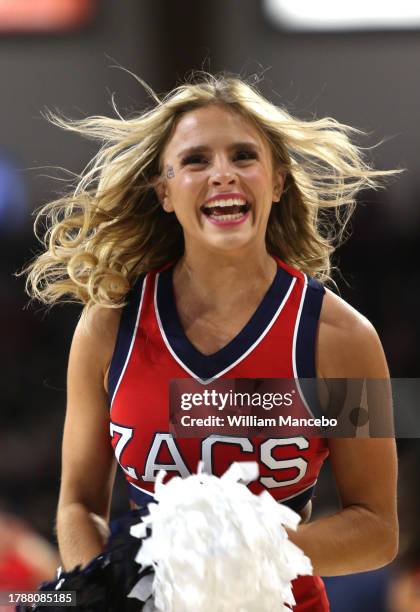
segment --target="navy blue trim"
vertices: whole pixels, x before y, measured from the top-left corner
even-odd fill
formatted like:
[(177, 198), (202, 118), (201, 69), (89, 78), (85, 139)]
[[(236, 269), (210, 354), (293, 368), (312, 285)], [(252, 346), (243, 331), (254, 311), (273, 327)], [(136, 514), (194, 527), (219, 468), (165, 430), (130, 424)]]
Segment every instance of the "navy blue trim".
[(155, 499), (154, 496), (138, 489), (129, 482), (129, 499), (139, 506), (142, 506), (153, 501)]
[(323, 413), (319, 403), (316, 379), (315, 354), (316, 350), (316, 342), (319, 320), (325, 289), (323, 285), (317, 280), (309, 278), (306, 293), (300, 319), (296, 342), (296, 368), (301, 390), (306, 401), (313, 415), (320, 418)]
[(316, 378), (315, 358), (316, 340), (318, 325), (325, 289), (323, 285), (317, 280), (309, 278), (306, 293), (302, 310), (297, 334), (296, 349), (296, 362), (297, 376), (300, 378)]
[(287, 506), (297, 512), (303, 509), (306, 505), (311, 499), (313, 495), (315, 488), (315, 484), (305, 491), (298, 495), (290, 499), (282, 501), (283, 500), (277, 500), (281, 503)]
[(157, 305), (164, 332), (172, 349), (181, 361), (199, 378), (203, 380), (210, 379), (233, 364), (256, 343), (269, 325), (291, 285), (293, 277), (282, 268), (278, 267), (277, 272), (271, 285), (252, 317), (238, 335), (229, 342), (225, 347), (210, 355), (205, 355), (195, 348), (184, 333), (176, 308), (173, 287), (172, 267), (159, 274), (157, 290)]
[[(278, 500), (281, 503), (298, 512), (304, 508), (313, 495), (315, 488), (315, 483), (312, 487), (290, 499), (284, 501)], [(129, 487), (129, 496), (132, 502), (133, 502), (139, 506), (142, 506), (155, 500), (154, 496), (138, 489), (130, 483), (128, 483)]]
[(126, 297), (127, 304), (123, 308), (119, 325), (118, 333), (109, 371), (108, 382), (108, 393), (109, 401), (111, 402), (128, 354), (134, 332), (141, 295), (145, 276), (141, 275), (137, 280), (134, 285), (128, 293)]

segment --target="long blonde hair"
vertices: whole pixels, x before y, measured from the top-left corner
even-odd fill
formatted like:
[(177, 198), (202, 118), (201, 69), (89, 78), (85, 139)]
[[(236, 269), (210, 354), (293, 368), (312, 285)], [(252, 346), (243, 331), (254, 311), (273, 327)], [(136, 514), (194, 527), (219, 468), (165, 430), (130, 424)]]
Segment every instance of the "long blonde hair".
[(140, 274), (180, 258), (184, 249), (182, 228), (174, 215), (163, 212), (154, 190), (155, 176), (161, 174), (160, 156), (180, 116), (189, 111), (211, 104), (221, 104), (251, 121), (266, 138), (270, 146), (275, 164), (281, 166), (287, 173), (285, 190), (280, 204), (272, 207), (266, 234), (266, 250), (306, 273), (324, 280), (330, 278), (330, 255), (341, 239), (355, 204), (355, 196), (362, 188), (377, 188), (379, 178), (393, 171), (375, 171), (365, 160), (361, 149), (350, 140), (350, 136), (361, 132), (330, 118), (307, 121), (299, 120), (264, 98), (257, 89), (236, 77), (198, 73), (194, 78), (173, 90), (161, 100), (154, 94), (155, 106), (133, 118), (95, 116), (74, 122), (51, 114), (50, 119), (61, 127), (99, 141), (102, 147), (85, 169), (71, 193), (45, 205), (36, 216), (35, 231), (46, 249), (21, 271), (28, 274), (26, 288), (30, 295), (49, 305), (61, 300), (77, 301), (89, 306), (95, 303), (110, 307), (120, 307), (127, 292)]

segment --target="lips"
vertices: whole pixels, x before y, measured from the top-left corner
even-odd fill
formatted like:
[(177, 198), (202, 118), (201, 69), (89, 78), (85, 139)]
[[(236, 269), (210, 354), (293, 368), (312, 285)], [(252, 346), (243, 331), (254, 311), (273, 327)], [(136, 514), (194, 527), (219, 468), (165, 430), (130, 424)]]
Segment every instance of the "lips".
[(208, 217), (222, 221), (236, 221), (247, 215), (247, 214), (251, 207), (249, 203), (244, 198), (234, 197), (226, 197), (218, 199), (214, 198), (207, 202), (201, 207), (201, 211)]

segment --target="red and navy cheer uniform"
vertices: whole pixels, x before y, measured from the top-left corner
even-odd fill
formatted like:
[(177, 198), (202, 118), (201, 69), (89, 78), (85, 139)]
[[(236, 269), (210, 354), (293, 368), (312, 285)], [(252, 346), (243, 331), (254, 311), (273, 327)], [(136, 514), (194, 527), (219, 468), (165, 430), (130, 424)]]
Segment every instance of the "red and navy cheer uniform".
[[(109, 373), (110, 417), (110, 431), (115, 454), (127, 480), (132, 501), (141, 506), (152, 500), (156, 473), (163, 468), (170, 475), (187, 476), (196, 472), (199, 460), (203, 461), (205, 470), (219, 476), (235, 461), (258, 461), (260, 472), (258, 480), (247, 485), (255, 493), (267, 490), (277, 500), (298, 511), (311, 499), (320, 469), (329, 452), (326, 439), (301, 436), (264, 438), (251, 438), (215, 434), (202, 438), (175, 438), (169, 431), (168, 415), (169, 383), (171, 379), (192, 378), (203, 383), (220, 378), (315, 378), (315, 348), (318, 323), (325, 290), (320, 283), (277, 259), (278, 265), (275, 278), (253, 316), (236, 337), (214, 354), (204, 355), (194, 347), (185, 335), (177, 313), (173, 288), (173, 265), (139, 277), (129, 294), (122, 315)], [(315, 576), (303, 576), (292, 582), (297, 612), (325, 612), (329, 608), (322, 579)]]

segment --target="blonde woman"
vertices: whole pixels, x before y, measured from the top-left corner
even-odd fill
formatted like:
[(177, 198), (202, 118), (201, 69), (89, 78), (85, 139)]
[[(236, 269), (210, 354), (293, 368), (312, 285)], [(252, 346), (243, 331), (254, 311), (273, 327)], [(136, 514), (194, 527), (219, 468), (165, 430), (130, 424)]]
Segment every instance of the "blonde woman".
[[(54, 118), (61, 126), (99, 140), (103, 145), (71, 194), (45, 206), (40, 215), (49, 225), (44, 241), (46, 250), (28, 267), (28, 291), (47, 305), (65, 299), (80, 301), (85, 309), (74, 335), (68, 370), (68, 403), (63, 443), (62, 481), (57, 518), (58, 540), (64, 567), (84, 565), (103, 550), (116, 462), (120, 464), (127, 479), (133, 507), (150, 501), (156, 472), (163, 467), (171, 474), (189, 475), (204, 457), (207, 469), (220, 475), (232, 461), (255, 460), (260, 464), (260, 479), (250, 485), (255, 492), (265, 490), (300, 513), (305, 520), (291, 537), (312, 560), (315, 577), (299, 577), (294, 583), (297, 612), (329, 610), (321, 575), (340, 575), (377, 568), (392, 561), (397, 551), (396, 456), (393, 439), (352, 439), (278, 438), (269, 440), (210, 436), (205, 439), (174, 439), (167, 428), (168, 383), (173, 378), (290, 378), (299, 376), (333, 378), (387, 378), (388, 369), (378, 336), (369, 322), (322, 284), (330, 277), (330, 258), (353, 207), (358, 190), (374, 186), (382, 173), (370, 168), (349, 136), (356, 131), (329, 118), (302, 122), (268, 101), (254, 88), (234, 77), (198, 75), (195, 81), (181, 85), (147, 111), (131, 119), (96, 117), (73, 123)], [(331, 516), (310, 522), (311, 500), (319, 469), (329, 455), (343, 509)], [(321, 215), (327, 209), (335, 209), (336, 215)]]

